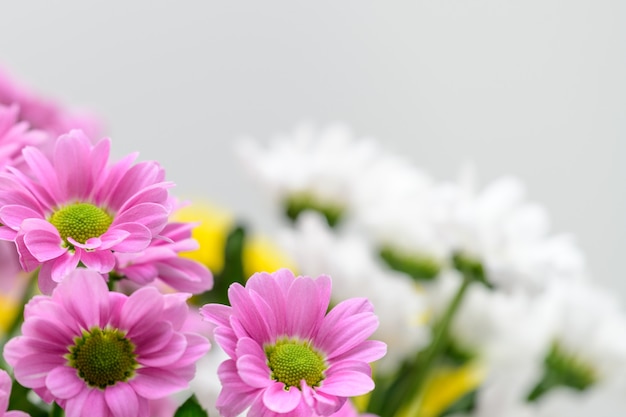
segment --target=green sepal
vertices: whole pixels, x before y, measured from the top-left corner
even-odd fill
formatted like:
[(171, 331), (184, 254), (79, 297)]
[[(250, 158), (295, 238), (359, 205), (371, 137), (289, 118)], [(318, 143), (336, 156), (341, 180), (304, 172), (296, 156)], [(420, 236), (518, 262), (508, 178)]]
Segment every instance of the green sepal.
[(438, 262), (431, 257), (425, 255), (414, 253), (411, 254), (387, 247), (383, 247), (379, 252), (380, 257), (391, 269), (405, 273), (417, 281), (430, 281), (437, 277), (440, 271), (440, 266)]
[(209, 303), (217, 303), (229, 305), (228, 294), (228, 289), (232, 283), (238, 283), (244, 284), (247, 278), (244, 274), (243, 261), (243, 249), (246, 242), (247, 235), (245, 227), (240, 224), (236, 224), (231, 230), (227, 236), (224, 250), (224, 261), (222, 270), (219, 273), (214, 275), (214, 285), (212, 289), (192, 298), (192, 303), (199, 305), (203, 305)]
[(198, 402), (195, 396), (196, 395), (192, 395), (178, 408), (173, 417), (208, 417), (208, 412), (203, 409)]

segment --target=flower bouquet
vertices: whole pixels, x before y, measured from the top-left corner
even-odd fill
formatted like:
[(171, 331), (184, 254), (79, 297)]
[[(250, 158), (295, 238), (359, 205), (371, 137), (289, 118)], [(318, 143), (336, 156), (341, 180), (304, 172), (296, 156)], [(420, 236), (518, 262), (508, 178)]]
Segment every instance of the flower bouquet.
[(211, 197), (200, 192), (189, 201), (177, 198), (163, 168), (155, 161), (139, 161), (136, 153), (115, 161), (109, 156), (113, 141), (104, 137), (97, 117), (76, 112), (40, 96), (0, 73), (0, 342), (0, 416), (248, 416), (257, 417), (376, 415), (382, 417), (505, 416), (623, 416), (626, 408), (626, 314), (612, 293), (590, 280), (583, 254), (572, 236), (552, 232), (546, 208), (527, 199), (523, 182), (514, 177), (503, 177), (481, 187), (473, 168), (464, 166), (456, 181), (438, 181), (372, 138), (356, 138), (346, 126), (336, 125), (320, 130), (304, 125), (265, 144), (248, 138), (233, 149), (272, 207), (276, 226), (267, 231), (210, 203)]

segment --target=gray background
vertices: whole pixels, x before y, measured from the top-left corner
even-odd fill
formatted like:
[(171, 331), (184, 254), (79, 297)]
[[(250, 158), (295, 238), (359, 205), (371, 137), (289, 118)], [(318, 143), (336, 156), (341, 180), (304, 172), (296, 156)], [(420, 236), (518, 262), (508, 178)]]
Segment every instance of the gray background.
[(626, 275), (622, 269), (626, 244), (624, 115), (626, 107), (624, 8), (619, 1), (481, 0), (391, 2), (387, 1), (209, 1), (165, 2), (161, 1), (97, 2), (75, 1), (6, 2), (0, 10), (0, 64), (33, 88), (74, 106), (91, 108), (107, 121), (116, 157), (139, 150), (141, 159), (155, 159), (164, 165), (180, 196), (200, 194), (230, 208), (262, 228), (267, 218), (266, 203), (235, 161), (231, 146), (244, 133), (266, 140), (272, 133), (288, 131), (304, 119), (323, 125), (337, 120), (350, 124), (357, 134), (377, 137), (393, 151), (405, 153), (439, 180), (454, 178), (462, 162), (474, 160), (483, 183), (502, 174), (517, 174), (527, 183), (530, 198), (546, 205), (552, 214), (554, 231), (576, 234), (598, 281), (611, 286), (626, 300)]

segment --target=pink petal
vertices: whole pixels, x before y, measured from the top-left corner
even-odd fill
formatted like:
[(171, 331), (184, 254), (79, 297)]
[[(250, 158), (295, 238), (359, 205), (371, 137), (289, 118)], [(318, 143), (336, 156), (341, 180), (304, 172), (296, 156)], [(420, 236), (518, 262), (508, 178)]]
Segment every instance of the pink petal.
[(51, 275), (52, 264), (53, 263), (49, 262), (42, 265), (38, 273), (38, 287), (40, 291), (44, 294), (50, 295), (59, 283), (54, 281)]
[(119, 212), (123, 212), (128, 208), (145, 203), (158, 203), (162, 204), (166, 202), (169, 197), (168, 188), (172, 186), (172, 183), (155, 183), (155, 184), (145, 187), (125, 201), (122, 207), (120, 207)]
[(238, 318), (247, 333), (255, 340), (260, 343), (270, 342), (272, 336), (268, 332), (266, 317), (261, 315), (255, 306), (250, 294), (244, 287), (237, 283), (231, 285), (228, 291), (228, 297), (234, 312), (236, 312)]
[(55, 144), (54, 155), (54, 168), (58, 177), (58, 183), (63, 185), (65, 193), (62, 197), (64, 199), (77, 198), (82, 200), (90, 196), (94, 186), (93, 177), (91, 177), (91, 157), (90, 159), (91, 144), (90, 140), (86, 137), (82, 131), (74, 130), (69, 133), (60, 137)]
[(154, 287), (143, 287), (129, 296), (129, 297), (122, 309), (120, 321), (120, 328), (128, 330), (128, 336), (132, 338), (134, 333), (140, 334), (144, 331), (150, 330), (146, 327), (146, 323), (153, 323), (155, 316), (160, 317), (164, 304), (163, 296)]
[(265, 358), (265, 352), (261, 346), (257, 342), (250, 338), (246, 337), (243, 337), (238, 340), (236, 348), (236, 355), (239, 357), (246, 355), (253, 355), (259, 357)]
[(16, 231), (8, 227), (4, 226), (0, 226), (0, 240), (11, 241), (15, 239), (16, 235)]
[(327, 354), (329, 358), (339, 355), (365, 341), (375, 330), (378, 326), (378, 318), (372, 313), (373, 307), (366, 299), (353, 298), (340, 303), (326, 315), (316, 338), (316, 345), (320, 348)]
[(9, 397), (12, 386), (12, 381), (8, 374), (4, 371), (0, 370), (0, 413), (7, 409), (8, 405)]
[(138, 223), (147, 227), (154, 236), (165, 227), (169, 214), (168, 210), (160, 204), (150, 203), (143, 203), (138, 205), (134, 206), (123, 212), (118, 214), (115, 219), (115, 224), (132, 223)]
[[(12, 365), (14, 369), (14, 375), (18, 382), (25, 387), (30, 388), (42, 387), (45, 386), (45, 379), (50, 371), (59, 366), (64, 366), (66, 360), (62, 357), (51, 355), (36, 353), (38, 354), (29, 355), (21, 357)], [(13, 339), (4, 347), (7, 349)]]
[(230, 326), (230, 317), (232, 313), (232, 307), (220, 304), (207, 304), (199, 309), (200, 314), (205, 320), (215, 324), (219, 326)]
[(208, 340), (204, 337), (198, 334), (191, 333), (185, 335), (187, 339), (187, 348), (184, 354), (176, 364), (176, 366), (185, 366), (193, 364), (208, 352), (211, 346)]
[(99, 248), (102, 250), (109, 249), (123, 241), (132, 234), (128, 231), (123, 229), (109, 228), (104, 234), (99, 237)]
[(27, 219), (38, 219), (43, 220), (43, 215), (40, 213), (28, 207), (19, 205), (5, 205), (0, 208), (0, 221), (5, 225), (15, 230), (16, 230), (22, 226), (22, 222)]
[(60, 188), (56, 170), (55, 170), (47, 156), (37, 148), (29, 146), (24, 149), (22, 153), (25, 161), (33, 171), (38, 181), (56, 201), (61, 201), (62, 195)]
[(115, 264), (115, 258), (112, 252), (108, 250), (88, 251), (80, 249), (75, 249), (78, 251), (80, 250), (80, 258), (84, 265), (88, 268), (96, 271), (100, 273), (108, 273), (114, 268)]
[(59, 282), (67, 275), (76, 268), (80, 259), (76, 254), (73, 254), (68, 251), (59, 257), (53, 260), (47, 262), (43, 265), (51, 264), (51, 268), (50, 272), (53, 280)]
[(116, 175), (121, 174), (117, 183), (114, 188), (111, 188), (111, 192), (109, 196), (110, 205), (118, 210), (122, 208), (124, 203), (139, 191), (148, 186), (161, 181), (159, 172), (161, 168), (156, 162), (150, 161), (144, 161), (132, 166), (127, 166), (124, 172), (111, 172)]
[(274, 383), (264, 390), (263, 397), (263, 404), (272, 411), (279, 413), (286, 413), (290, 412), (296, 408), (302, 400), (302, 396), (300, 390), (294, 387), (285, 390), (285, 384), (278, 382)]
[[(41, 338), (53, 346), (57, 346), (61, 349), (67, 350), (67, 345), (72, 344), (73, 338), (77, 335), (74, 331), (61, 322), (51, 317), (46, 317), (34, 316), (27, 319), (22, 326), (22, 333), (29, 336)], [(49, 310), (45, 312), (47, 313), (55, 314)]]
[[(28, 231), (23, 237), (25, 246), (28, 250), (39, 262), (43, 262), (55, 259), (67, 252), (67, 248), (62, 247), (62, 241), (56, 229), (51, 224), (52, 230), (42, 227), (41, 229)], [(40, 222), (43, 223), (50, 224), (46, 222)]]
[(162, 398), (176, 392), (184, 389), (188, 387), (188, 381), (174, 373), (160, 368), (138, 368), (135, 377), (131, 379), (128, 383), (139, 395), (145, 398), (152, 399)]
[(266, 363), (261, 357), (254, 355), (244, 355), (237, 359), (237, 368), (242, 381), (254, 388), (264, 388), (274, 384), (274, 382), (271, 378), (271, 372)]
[(323, 380), (317, 391), (336, 396), (345, 397), (351, 397), (365, 394), (373, 390), (375, 385), (371, 377), (371, 369), (366, 363), (358, 362), (354, 362), (351, 367), (347, 367), (332, 372), (328, 371), (326, 379)]
[[(299, 278), (295, 280), (288, 293), (286, 298), (288, 315), (287, 316), (287, 334), (298, 336), (303, 339), (309, 339), (311, 335), (315, 333), (321, 324), (327, 310), (330, 298), (330, 281), (328, 277), (321, 277), (315, 280), (308, 278)], [(318, 286), (322, 290), (318, 294)]]
[(218, 327), (214, 332), (214, 336), (215, 340), (229, 357), (234, 358), (236, 357), (235, 351), (238, 338), (234, 333), (232, 329), (227, 327)]
[(96, 188), (97, 192), (94, 197), (98, 204), (98, 205), (103, 204), (117, 212), (126, 199), (126, 196), (122, 196), (118, 193), (116, 193), (118, 187), (122, 179), (131, 166), (133, 162), (137, 157), (139, 153), (132, 153), (127, 155), (110, 167), (105, 174), (100, 177)]
[(213, 277), (211, 272), (203, 265), (193, 260), (178, 256), (161, 264), (159, 270), (159, 278), (165, 283), (180, 291), (190, 292), (196, 294), (210, 290), (213, 285)]
[(109, 306), (108, 289), (101, 275), (94, 271), (81, 268), (70, 273), (58, 287), (54, 293), (53, 298), (62, 302), (66, 310), (70, 313), (83, 329), (89, 329), (94, 326), (103, 327), (106, 323), (101, 322), (104, 317), (108, 318)]
[(87, 415), (90, 417), (111, 417), (108, 407), (105, 402), (104, 394), (105, 393), (98, 389), (87, 389), (77, 396), (67, 400), (65, 408), (66, 417), (83, 417)]
[(340, 361), (348, 359), (360, 361), (368, 363), (375, 361), (383, 357), (387, 351), (387, 346), (384, 342), (372, 340), (366, 340), (355, 347), (338, 356), (333, 357), (333, 361)]
[(140, 364), (151, 367), (164, 367), (177, 361), (185, 352), (187, 345), (187, 341), (183, 334), (178, 333), (174, 333), (171, 338), (168, 344), (159, 350), (148, 354), (144, 354), (138, 357)]
[(93, 178), (99, 178), (106, 169), (109, 160), (111, 144), (111, 138), (103, 138), (96, 143), (91, 149), (90, 162), (90, 166)]
[(28, 249), (25, 244), (24, 239), (25, 234), (21, 231), (15, 236), (15, 243), (18, 254), (18, 259), (21, 266), (26, 272), (31, 272), (38, 268), (42, 264), (37, 259)]
[(107, 244), (106, 236), (108, 239), (109, 232), (120, 231), (128, 233), (127, 237), (111, 246), (110, 247), (116, 251), (121, 252), (139, 252), (147, 248), (152, 238), (152, 232), (145, 226), (138, 223), (124, 223), (120, 224), (117, 224), (110, 229), (106, 234), (100, 237), (103, 239), (103, 248), (107, 247), (106, 242)]
[(150, 327), (150, 331), (144, 332), (139, 335), (132, 338), (132, 342), (137, 346), (137, 352), (140, 357), (158, 352), (166, 346), (171, 340), (174, 333), (172, 326), (169, 322), (161, 321), (155, 323)]
[(249, 407), (262, 391), (249, 386), (240, 379), (236, 367), (235, 362), (231, 360), (227, 360), (220, 365), (218, 369), (218, 375), (223, 387), (216, 401), (216, 407), (224, 417), (236, 417)]
[(79, 394), (82, 390), (86, 388), (86, 385), (84, 381), (78, 377), (77, 370), (68, 366), (60, 366), (53, 369), (48, 375), (45, 380), (45, 384), (54, 396), (63, 399), (68, 399), (74, 397)]
[(118, 383), (114, 385), (107, 387), (104, 391), (105, 400), (114, 417), (138, 417), (139, 403), (136, 392), (126, 383)]

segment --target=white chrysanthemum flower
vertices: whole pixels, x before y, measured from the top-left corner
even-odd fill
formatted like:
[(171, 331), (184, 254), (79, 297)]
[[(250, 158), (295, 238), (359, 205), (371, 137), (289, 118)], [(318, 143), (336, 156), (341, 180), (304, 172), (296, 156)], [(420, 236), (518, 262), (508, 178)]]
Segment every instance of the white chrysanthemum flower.
[(312, 208), (325, 214), (329, 223), (334, 223), (353, 207), (356, 189), (355, 183), (361, 181), (361, 175), (371, 167), (381, 152), (376, 142), (366, 138), (357, 140), (349, 129), (345, 125), (336, 124), (318, 132), (309, 125), (300, 125), (292, 134), (276, 136), (266, 147), (249, 138), (241, 142), (237, 148), (238, 153), (245, 167), (259, 184), (267, 189), (274, 199), (285, 207), (289, 216), (296, 219), (301, 211)]
[(397, 268), (409, 272), (412, 266), (417, 269), (412, 275), (417, 278), (433, 278), (449, 258), (450, 250), (443, 233), (447, 219), (445, 215), (445, 200), (436, 183), (427, 175), (397, 155), (381, 154), (377, 163), (364, 173), (357, 192), (357, 203), (354, 210), (354, 223), (365, 231), (369, 237), (380, 249), (384, 250), (390, 264), (397, 263), (404, 264), (406, 268)]
[(488, 281), (502, 289), (508, 290), (523, 288), (532, 291), (539, 291), (551, 280), (562, 278), (569, 280), (581, 279), (585, 277), (585, 262), (583, 254), (576, 245), (572, 236), (566, 235), (554, 235), (550, 233), (550, 223), (547, 212), (544, 207), (526, 200), (526, 192), (523, 184), (519, 179), (511, 177), (502, 177), (489, 184), (479, 192), (474, 191), (474, 182), (472, 173), (467, 171), (457, 184), (448, 184), (449, 202), (447, 228), (446, 233), (451, 247), (469, 257), (482, 263), (487, 275)]
[(380, 323), (374, 337), (387, 343), (387, 355), (377, 362), (378, 370), (383, 373), (397, 369), (399, 364), (427, 345), (430, 339), (430, 330), (427, 324), (427, 304), (423, 294), (409, 277), (403, 274), (392, 271), (380, 265), (366, 241), (354, 234), (336, 234), (326, 225), (321, 217), (314, 213), (306, 213), (299, 219), (294, 228), (283, 231), (280, 240), (297, 264), (300, 273), (313, 276), (323, 273), (333, 276), (333, 298), (336, 302), (353, 297), (367, 297), (373, 304)]
[(217, 397), (222, 388), (218, 375), (218, 368), (220, 364), (229, 358), (217, 343), (212, 343), (211, 350), (200, 359), (196, 364), (196, 372), (195, 376), (190, 382), (189, 387), (189, 391), (195, 395), (202, 408), (207, 411), (210, 416), (215, 416), (219, 415), (216, 406)]
[(492, 417), (524, 412), (533, 417), (549, 417), (557, 415), (572, 415), (617, 416), (610, 410), (626, 410), (626, 397), (616, 387), (624, 387), (624, 376), (626, 368), (626, 317), (617, 300), (609, 293), (585, 283), (567, 283), (563, 281), (553, 281), (542, 295), (533, 300), (543, 307), (542, 315), (548, 327), (548, 340), (541, 355), (540, 372), (529, 372), (530, 366), (515, 367), (515, 357), (520, 354), (519, 349), (511, 350), (509, 366), (499, 366), (495, 375), (479, 390), (476, 417)]

